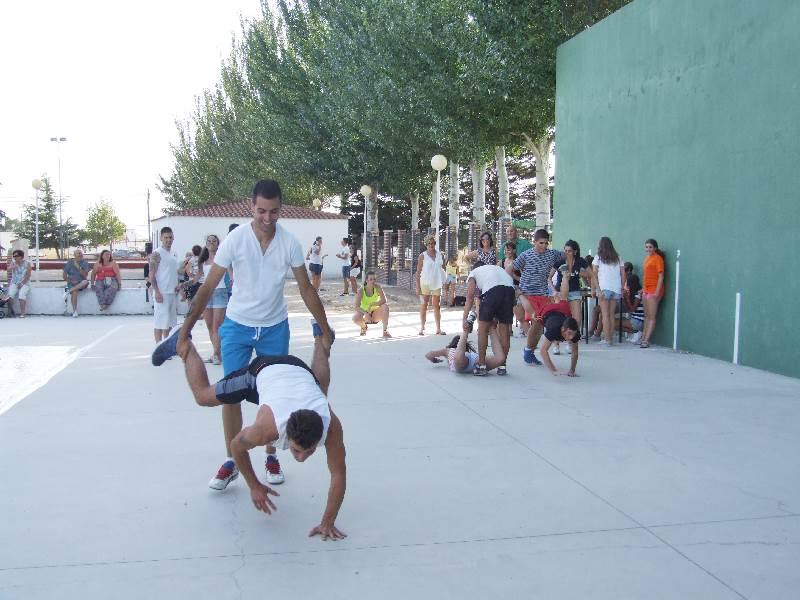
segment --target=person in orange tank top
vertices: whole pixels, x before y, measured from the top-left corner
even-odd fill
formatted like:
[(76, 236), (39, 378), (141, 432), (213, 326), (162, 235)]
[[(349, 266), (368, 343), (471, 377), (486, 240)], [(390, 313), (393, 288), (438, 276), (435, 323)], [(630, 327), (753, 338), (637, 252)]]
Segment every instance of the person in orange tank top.
[(660, 301), (664, 295), (664, 278), (665, 268), (664, 255), (655, 239), (647, 239), (645, 244), (646, 257), (643, 264), (643, 281), (642, 298), (645, 310), (644, 332), (640, 344), (640, 348), (647, 348), (656, 324), (656, 317)]

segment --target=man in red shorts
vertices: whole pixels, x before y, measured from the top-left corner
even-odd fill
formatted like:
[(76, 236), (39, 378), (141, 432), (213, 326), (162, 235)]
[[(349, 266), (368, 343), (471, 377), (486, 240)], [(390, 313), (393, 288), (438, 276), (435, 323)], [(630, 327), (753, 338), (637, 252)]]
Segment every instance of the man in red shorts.
[(538, 229), (534, 236), (534, 246), (517, 257), (513, 264), (514, 269), (521, 271), (520, 284), (521, 293), (519, 301), (527, 314), (533, 317), (531, 326), (528, 331), (526, 347), (522, 350), (524, 361), (529, 364), (542, 365), (533, 352), (542, 333), (542, 323), (540, 316), (543, 310), (552, 303), (549, 293), (549, 284), (554, 273), (554, 264), (564, 256), (562, 252), (548, 248), (550, 236), (546, 230)]

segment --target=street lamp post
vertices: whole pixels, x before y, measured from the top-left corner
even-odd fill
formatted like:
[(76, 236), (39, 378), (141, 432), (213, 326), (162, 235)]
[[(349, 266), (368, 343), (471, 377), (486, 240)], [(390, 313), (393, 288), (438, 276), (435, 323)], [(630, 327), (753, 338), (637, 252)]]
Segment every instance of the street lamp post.
[(39, 192), (42, 187), (42, 182), (38, 179), (34, 179), (32, 182), (32, 186), (35, 191), (35, 238), (36, 260), (36, 281), (39, 282), (39, 253), (40, 255), (39, 246)]
[(60, 145), (68, 140), (66, 137), (51, 137), (49, 141), (57, 143), (58, 171), (59, 203), (59, 244), (63, 258), (65, 244), (62, 212), (63, 200), (61, 176), (61, 158)]
[(369, 207), (368, 206), (369, 198), (372, 193), (372, 188), (368, 185), (361, 185), (360, 192), (364, 199), (364, 229), (362, 237), (362, 283), (366, 281), (366, 239), (367, 233), (368, 211)]
[(432, 168), (437, 171), (437, 180), (434, 192), (434, 199), (433, 203), (434, 217), (432, 225), (435, 231), (436, 249), (438, 252), (439, 248), (440, 200), (440, 185), (441, 171), (447, 167), (447, 160), (445, 156), (439, 154), (432, 157), (431, 162)]

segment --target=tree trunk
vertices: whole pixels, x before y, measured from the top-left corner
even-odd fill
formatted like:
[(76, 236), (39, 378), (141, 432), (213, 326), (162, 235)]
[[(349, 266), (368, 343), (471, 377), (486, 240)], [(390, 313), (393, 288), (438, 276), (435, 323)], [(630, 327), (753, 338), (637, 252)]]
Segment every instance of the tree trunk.
[(485, 186), (486, 164), (480, 163), (473, 161), (470, 166), (473, 188), (473, 221), (483, 227), (485, 224)]
[(505, 149), (504, 145), (496, 147), (496, 162), (499, 190), (498, 219), (511, 219), (511, 209), (509, 199), (509, 187), (508, 176), (506, 168)]
[(372, 192), (368, 199), (368, 205), (369, 207), (367, 223), (368, 228), (368, 232), (377, 234), (379, 232), (378, 227), (378, 185), (374, 184), (372, 187)]
[(550, 216), (551, 212), (551, 204), (549, 184), (550, 150), (554, 139), (552, 131), (533, 141), (529, 136), (524, 135), (525, 145), (534, 155), (536, 163), (536, 177), (535, 192), (536, 222), (537, 228), (550, 228), (551, 222)]
[(411, 220), (410, 229), (415, 230), (419, 229), (419, 192), (414, 192), (411, 196)]
[(449, 181), (449, 193), (448, 197), (449, 211), (449, 225), (458, 227), (459, 223), (459, 211), (460, 207), (459, 196), (459, 167), (458, 163), (450, 162)]

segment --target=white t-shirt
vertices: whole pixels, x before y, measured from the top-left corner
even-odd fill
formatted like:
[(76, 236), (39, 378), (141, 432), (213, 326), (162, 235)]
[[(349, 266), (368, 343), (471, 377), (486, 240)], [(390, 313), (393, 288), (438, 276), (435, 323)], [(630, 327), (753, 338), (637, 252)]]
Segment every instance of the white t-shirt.
[(485, 293), (492, 288), (498, 286), (507, 286), (513, 288), (514, 286), (513, 278), (501, 267), (496, 265), (484, 265), (474, 269), (469, 273), (468, 278), (475, 279), (477, 288), (483, 293)]
[(160, 247), (155, 250), (160, 256), (160, 261), (156, 273), (156, 283), (161, 294), (176, 294), (175, 289), (178, 283), (177, 265), (178, 265), (177, 257), (162, 247)]
[(286, 434), (286, 426), (289, 418), (294, 411), (306, 409), (316, 412), (321, 416), (323, 424), (323, 432), (318, 446), (324, 445), (331, 419), (328, 401), (311, 373), (302, 367), (286, 364), (275, 364), (263, 368), (257, 375), (256, 384), (259, 397), (259, 405), (268, 405), (273, 413), (280, 438), (272, 445), (283, 450), (288, 449), (288, 440)]
[(609, 290), (621, 295), (622, 287), (620, 272), (620, 268), (623, 263), (620, 257), (619, 262), (612, 264), (606, 264), (597, 256), (592, 264), (597, 266), (598, 285), (601, 290)]
[(232, 320), (248, 327), (267, 327), (275, 325), (288, 318), (287, 304), (284, 294), (284, 282), (289, 268), (304, 267), (304, 259), (299, 241), (278, 223), (275, 234), (266, 251), (262, 253), (261, 247), (251, 224), (240, 226), (228, 234), (216, 253), (214, 264), (226, 269), (233, 267), (234, 281), (232, 296), (228, 304), (226, 314)]
[(319, 245), (315, 242), (312, 246), (310, 253), (310, 261), (309, 259), (310, 264), (322, 264), (321, 249)]
[(351, 266), (351, 255), (349, 246), (346, 245), (341, 247), (339, 252), (337, 254), (345, 257), (340, 259), (342, 262), (342, 266)]

